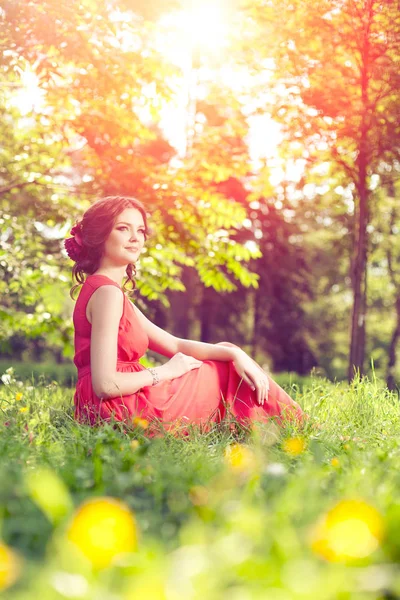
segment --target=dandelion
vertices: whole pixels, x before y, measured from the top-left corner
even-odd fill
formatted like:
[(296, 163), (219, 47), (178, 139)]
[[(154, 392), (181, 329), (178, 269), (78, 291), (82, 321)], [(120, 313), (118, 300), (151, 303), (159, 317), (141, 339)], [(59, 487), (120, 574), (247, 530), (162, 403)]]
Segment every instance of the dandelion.
[(254, 467), (256, 461), (256, 457), (250, 448), (238, 443), (237, 443), (227, 446), (224, 452), (225, 461), (233, 471), (241, 472), (246, 471)]
[(24, 406), (25, 407), (21, 407), (19, 410), (20, 413), (24, 413), (28, 411), (28, 407)]
[(143, 429), (147, 429), (149, 422), (145, 419), (138, 417), (134, 417), (133, 420), (133, 424)]
[(311, 538), (311, 546), (315, 552), (330, 562), (344, 562), (367, 557), (378, 548), (383, 538), (384, 528), (382, 516), (374, 507), (362, 500), (351, 499), (341, 501), (334, 507), (315, 525)]
[(340, 466), (340, 462), (338, 458), (336, 457), (335, 457), (331, 459), (331, 465), (336, 468), (338, 468)]
[(292, 456), (297, 456), (304, 452), (306, 448), (306, 443), (304, 439), (299, 437), (287, 438), (289, 439), (284, 440), (283, 445), (283, 450), (288, 454)]
[(15, 400), (18, 401), (20, 401), (22, 399), (23, 395), (21, 392), (17, 392), (15, 396)]
[(78, 509), (74, 515), (67, 534), (68, 539), (73, 543), (92, 564), (97, 570), (110, 566), (121, 554), (136, 551), (138, 543), (137, 526), (135, 517), (126, 504), (119, 500), (111, 497), (100, 497), (87, 500)]
[(0, 592), (11, 586), (18, 579), (21, 569), (21, 559), (12, 549), (2, 542), (0, 540)]

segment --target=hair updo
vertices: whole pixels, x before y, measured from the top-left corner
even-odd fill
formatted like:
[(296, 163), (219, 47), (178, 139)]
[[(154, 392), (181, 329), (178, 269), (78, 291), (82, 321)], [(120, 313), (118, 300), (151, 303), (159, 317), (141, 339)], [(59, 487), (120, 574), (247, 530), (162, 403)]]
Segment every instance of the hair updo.
[[(79, 239), (82, 248), (72, 257), (76, 261), (72, 271), (72, 281), (78, 282), (70, 289), (70, 297), (75, 300), (73, 293), (86, 279), (85, 275), (91, 275), (98, 269), (104, 252), (104, 245), (114, 226), (116, 219), (125, 208), (134, 208), (140, 211), (143, 217), (146, 241), (151, 233), (148, 225), (145, 207), (138, 199), (132, 197), (116, 196), (108, 196), (98, 200), (91, 205), (75, 225), (79, 231)], [(132, 281), (131, 293), (136, 287), (135, 278), (136, 270), (134, 263), (129, 263), (126, 269), (127, 278), (124, 283), (122, 289), (127, 292), (126, 284)]]

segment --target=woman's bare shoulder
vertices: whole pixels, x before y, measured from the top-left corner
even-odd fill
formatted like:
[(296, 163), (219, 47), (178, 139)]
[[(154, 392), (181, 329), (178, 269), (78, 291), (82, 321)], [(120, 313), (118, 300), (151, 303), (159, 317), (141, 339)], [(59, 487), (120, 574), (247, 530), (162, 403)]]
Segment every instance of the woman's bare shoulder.
[(93, 320), (98, 316), (104, 317), (105, 314), (108, 317), (115, 317), (119, 319), (122, 317), (123, 312), (124, 294), (120, 288), (111, 284), (105, 284), (98, 287), (91, 296), (87, 304), (86, 311), (86, 316), (90, 324), (93, 324)]

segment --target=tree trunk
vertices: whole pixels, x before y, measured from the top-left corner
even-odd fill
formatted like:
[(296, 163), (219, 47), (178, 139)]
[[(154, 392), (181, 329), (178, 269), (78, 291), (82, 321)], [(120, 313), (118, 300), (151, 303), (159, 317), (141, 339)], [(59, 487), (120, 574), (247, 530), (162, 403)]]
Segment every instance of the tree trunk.
[(213, 320), (212, 318), (214, 313), (213, 308), (213, 304), (212, 289), (210, 288), (203, 287), (201, 292), (202, 296), (202, 300), (200, 308), (200, 317), (201, 321), (200, 326), (200, 339), (202, 342), (211, 343), (213, 324)]
[(254, 359), (256, 360), (258, 350), (259, 346), (259, 327), (261, 312), (260, 308), (261, 302), (261, 297), (260, 290), (254, 290), (254, 309), (253, 324), (252, 347), (252, 354)]
[(369, 0), (367, 13), (362, 52), (361, 85), (361, 98), (363, 109), (360, 131), (359, 150), (356, 163), (358, 172), (357, 191), (359, 205), (356, 217), (356, 233), (354, 241), (355, 245), (354, 258), (352, 268), (353, 305), (349, 362), (348, 371), (348, 380), (351, 381), (357, 370), (362, 376), (364, 367), (366, 324), (367, 298), (366, 292), (367, 280), (368, 236), (367, 228), (369, 221), (369, 192), (367, 182), (367, 172), (369, 160), (368, 140), (369, 120), (369, 100), (368, 96), (369, 74), (369, 39), (372, 17), (373, 1)]
[(169, 297), (171, 304), (171, 312), (173, 316), (174, 326), (173, 325), (174, 335), (186, 339), (190, 339), (192, 329), (193, 307), (193, 300), (194, 296), (193, 283), (195, 273), (192, 267), (184, 265), (182, 268), (182, 272), (181, 279), (186, 289), (185, 293), (177, 292), (173, 292)]
[[(388, 353), (387, 384), (388, 389), (392, 391), (396, 390), (396, 384), (394, 374), (396, 363), (396, 353), (397, 343), (400, 336), (400, 288), (398, 278), (393, 263), (391, 241), (395, 239), (395, 225), (397, 216), (396, 213), (395, 208), (392, 208), (390, 217), (389, 236), (389, 245), (387, 251), (387, 260), (390, 279), (396, 292), (395, 308), (396, 312), (396, 325), (392, 335)], [(394, 199), (396, 195), (394, 183), (393, 180), (387, 183), (388, 191), (388, 195)]]
[(353, 378), (355, 373), (355, 368), (361, 374), (363, 373), (365, 350), (365, 339), (367, 299), (366, 297), (367, 283), (367, 270), (368, 240), (367, 227), (369, 219), (368, 216), (368, 192), (366, 180), (366, 164), (362, 157), (360, 157), (359, 204), (358, 224), (355, 242), (355, 253), (353, 265), (353, 276), (352, 280), (353, 288), (353, 305), (349, 364), (348, 377), (350, 382)]

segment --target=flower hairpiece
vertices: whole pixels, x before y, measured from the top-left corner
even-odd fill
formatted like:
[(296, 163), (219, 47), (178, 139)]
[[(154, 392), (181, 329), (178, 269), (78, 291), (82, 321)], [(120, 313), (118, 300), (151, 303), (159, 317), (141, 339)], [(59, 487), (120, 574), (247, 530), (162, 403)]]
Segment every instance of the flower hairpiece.
[(70, 233), (71, 237), (65, 240), (64, 241), (64, 246), (66, 251), (68, 255), (72, 260), (77, 261), (80, 257), (81, 253), (83, 249), (83, 244), (81, 235), (82, 229), (82, 225), (79, 221), (71, 230)]

